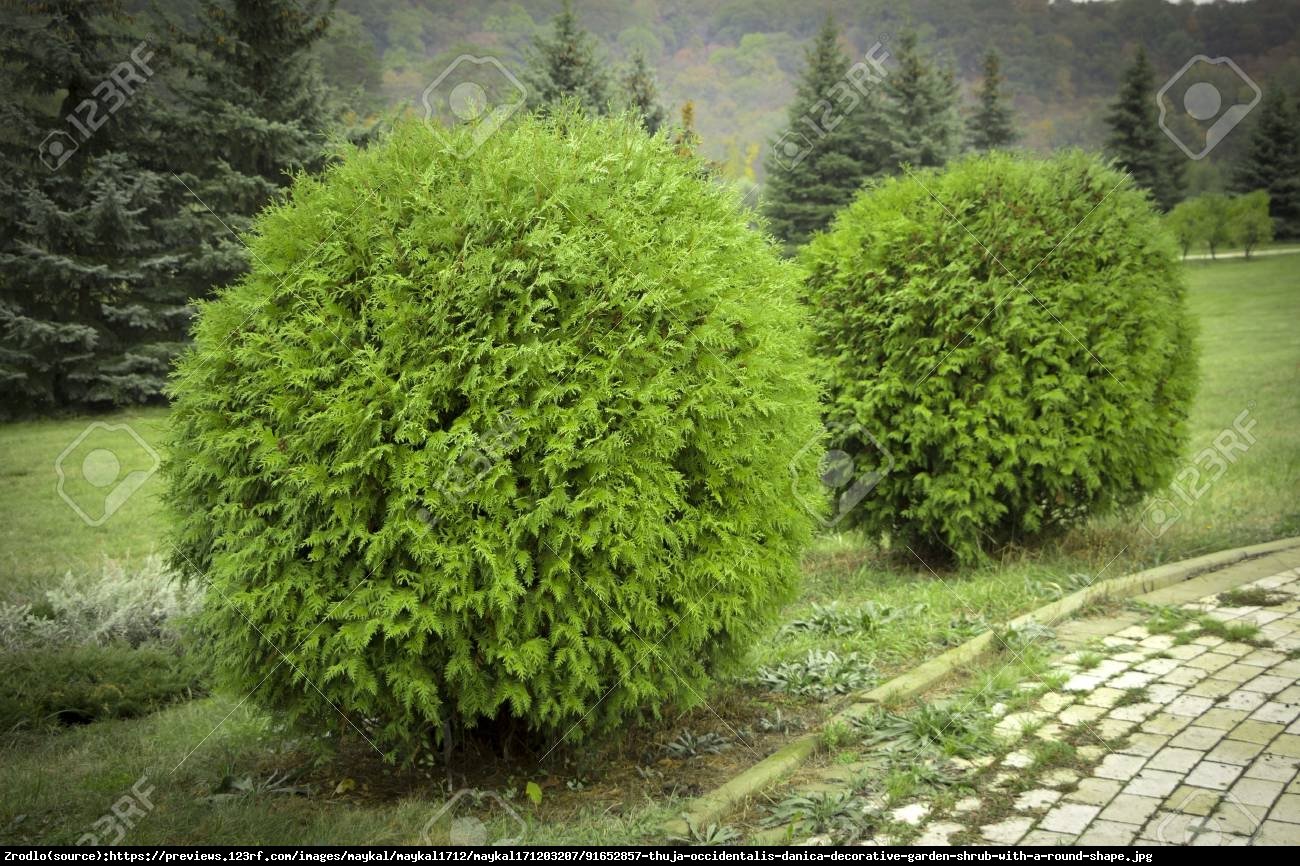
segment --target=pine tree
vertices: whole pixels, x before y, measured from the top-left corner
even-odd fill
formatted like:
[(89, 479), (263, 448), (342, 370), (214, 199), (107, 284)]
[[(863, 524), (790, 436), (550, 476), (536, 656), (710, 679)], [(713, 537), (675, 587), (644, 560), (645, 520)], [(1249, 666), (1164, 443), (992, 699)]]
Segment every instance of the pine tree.
[(1107, 146), (1109, 153), (1132, 177), (1133, 181), (1150, 192), (1161, 209), (1167, 211), (1183, 197), (1183, 180), (1185, 161), (1165, 136), (1158, 124), (1158, 107), (1154, 98), (1156, 91), (1153, 70), (1143, 49), (1139, 48), (1134, 63), (1124, 74), (1119, 94), (1106, 119), (1111, 128)]
[(1000, 58), (996, 51), (990, 50), (984, 58), (983, 80), (979, 94), (979, 107), (968, 123), (968, 132), (971, 149), (986, 150), (1004, 148), (1012, 144), (1018, 137), (1012, 123), (1012, 111), (1004, 100), (1001, 90), (1002, 78), (1000, 68)]
[(535, 109), (543, 109), (566, 100), (573, 100), (589, 113), (606, 114), (609, 108), (610, 88), (607, 72), (597, 55), (594, 38), (582, 28), (569, 0), (565, 0), (562, 10), (552, 23), (551, 36), (537, 35), (528, 57), (529, 66), (526, 78), (528, 105)]
[(886, 138), (887, 164), (891, 169), (904, 164), (914, 167), (936, 167), (944, 165), (956, 152), (960, 127), (957, 105), (957, 87), (951, 70), (938, 68), (926, 62), (918, 50), (916, 34), (907, 32), (902, 35), (894, 69), (883, 83), (885, 100), (883, 130)]
[(667, 115), (664, 107), (660, 104), (655, 77), (642, 51), (638, 50), (633, 53), (631, 61), (620, 82), (624, 106), (638, 115), (644, 127), (649, 134), (654, 135), (665, 122)]
[(850, 60), (838, 45), (839, 32), (833, 19), (828, 18), (806, 55), (805, 68), (788, 112), (788, 124), (769, 149), (765, 162), (766, 174), (764, 209), (772, 232), (792, 250), (829, 224), (835, 212), (850, 201), (866, 179), (884, 166), (876, 119), (879, 113), (878, 82), (884, 70), (873, 71), (866, 66), (851, 67)]
[(1287, 98), (1285, 90), (1275, 83), (1267, 88), (1265, 97), (1258, 107), (1258, 119), (1250, 139), (1247, 153), (1235, 169), (1232, 185), (1235, 191), (1246, 193), (1261, 190), (1267, 192), (1269, 199), (1269, 213), (1273, 220), (1276, 236), (1289, 238), (1300, 237), (1300, 120)]

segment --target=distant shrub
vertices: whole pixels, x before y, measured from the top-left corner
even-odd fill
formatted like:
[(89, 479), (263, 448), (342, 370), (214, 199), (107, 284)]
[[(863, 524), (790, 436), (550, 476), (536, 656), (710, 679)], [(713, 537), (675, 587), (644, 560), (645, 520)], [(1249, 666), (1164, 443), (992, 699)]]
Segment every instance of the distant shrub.
[(792, 591), (811, 520), (791, 493), (791, 468), (815, 482), (819, 421), (795, 271), (749, 223), (735, 196), (703, 178), (698, 165), (623, 120), (589, 120), (559, 111), (551, 119), (526, 118), (476, 143), (471, 129), (442, 134), (409, 124), (372, 149), (351, 153), (319, 179), (299, 178), (288, 201), (264, 214), (251, 241), (253, 272), (201, 308), (195, 347), (178, 367), (168, 476), (179, 527), (177, 566), (211, 581), (206, 622), (219, 662), (234, 684), (307, 726), (337, 726), (339, 709), (397, 756), (445, 725), (501, 725), (559, 736), (697, 701), (712, 669), (750, 646)]
[(116, 645), (108, 646), (75, 646), (0, 652), (0, 734), (11, 730), (84, 723), (109, 719), (137, 717), (153, 712), (169, 703), (205, 693), (206, 666), (196, 654), (181, 654), (174, 649), (153, 645), (136, 648)]
[(854, 461), (849, 474), (874, 480), (874, 489), (844, 515), (844, 526), (860, 525), (922, 555), (972, 564), (993, 548), (1029, 541), (1086, 515), (1134, 500), (1168, 482), (1183, 445), (1196, 376), (1192, 327), (1175, 246), (1141, 192), (1113, 169), (1081, 153), (1068, 153), (1044, 161), (997, 153), (886, 182), (862, 194), (803, 254), (814, 311), (817, 354), (825, 361), (832, 447)]

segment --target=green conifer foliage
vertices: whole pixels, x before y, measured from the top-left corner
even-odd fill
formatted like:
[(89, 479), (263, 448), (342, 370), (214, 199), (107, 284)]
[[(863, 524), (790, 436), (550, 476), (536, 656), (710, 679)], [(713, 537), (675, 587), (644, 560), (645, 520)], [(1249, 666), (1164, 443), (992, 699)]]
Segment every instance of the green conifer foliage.
[(407, 122), (377, 147), (353, 152), (318, 179), (305, 176), (256, 223), (250, 275), (201, 306), (194, 347), (177, 368), (168, 473), (181, 568), (212, 583), (206, 621), (226, 676), (260, 701), (315, 729), (340, 725), (335, 707), (395, 757), (440, 728), (509, 722), (554, 738), (697, 701), (712, 670), (753, 643), (791, 592), (812, 518), (798, 503), (816, 500), (820, 428), (795, 269), (755, 230), (735, 194), (709, 181), (666, 140), (646, 137), (631, 118), (592, 120), (564, 111), (520, 118), (472, 149), (467, 127), (441, 133)]
[(1266, 89), (1261, 103), (1256, 110), (1259, 116), (1251, 136), (1247, 154), (1237, 166), (1233, 178), (1234, 190), (1245, 193), (1261, 190), (1268, 194), (1269, 208), (1277, 236), (1287, 238), (1300, 237), (1300, 119), (1292, 108), (1285, 88), (1278, 82), (1272, 82)]
[(971, 148), (977, 150), (989, 150), (1008, 147), (1015, 142), (1017, 135), (1013, 125), (1011, 108), (1007, 105), (1001, 89), (1002, 79), (1000, 58), (996, 51), (991, 50), (984, 56), (983, 79), (978, 96), (978, 107), (968, 124), (968, 134)]
[(1182, 199), (1186, 160), (1161, 130), (1158, 120), (1159, 109), (1155, 99), (1157, 88), (1153, 70), (1143, 49), (1139, 48), (1133, 64), (1124, 74), (1119, 92), (1106, 119), (1111, 131), (1107, 143), (1107, 151), (1133, 178), (1139, 186), (1149, 191), (1162, 210), (1168, 210)]
[(1043, 161), (995, 152), (912, 178), (894, 179), (860, 196), (805, 252), (818, 353), (826, 367), (832, 447), (853, 457), (858, 478), (881, 474), (871, 493), (846, 514), (846, 525), (858, 525), (920, 555), (970, 563), (1007, 544), (1029, 542), (1086, 515), (1139, 499), (1167, 482), (1181, 453), (1196, 376), (1191, 327), (1177, 248), (1143, 195), (1121, 173), (1075, 151)]
[(659, 94), (653, 71), (650, 67), (643, 52), (638, 50), (633, 54), (632, 59), (620, 82), (624, 105), (638, 116), (647, 132), (653, 135), (663, 126), (667, 119), (667, 114), (659, 99)]
[(920, 52), (915, 33), (908, 31), (901, 36), (894, 65), (884, 83), (884, 103), (882, 131), (886, 140), (887, 166), (892, 171), (905, 164), (916, 168), (942, 166), (957, 152), (960, 132), (960, 121), (957, 111), (957, 87), (952, 71), (933, 65)]
[(526, 104), (535, 109), (554, 107), (568, 101), (574, 101), (590, 113), (605, 114), (609, 109), (611, 90), (608, 72), (598, 54), (594, 37), (581, 26), (569, 0), (565, 0), (561, 12), (553, 20), (550, 36), (538, 35), (529, 54), (529, 66), (525, 78), (528, 91)]
[(863, 63), (850, 77), (851, 61), (839, 45), (839, 29), (829, 16), (807, 53), (805, 66), (795, 97), (788, 109), (788, 125), (770, 146), (766, 161), (767, 178), (763, 207), (773, 233), (785, 242), (790, 252), (816, 232), (826, 228), (836, 211), (850, 201), (866, 179), (883, 167), (878, 117), (881, 70)]

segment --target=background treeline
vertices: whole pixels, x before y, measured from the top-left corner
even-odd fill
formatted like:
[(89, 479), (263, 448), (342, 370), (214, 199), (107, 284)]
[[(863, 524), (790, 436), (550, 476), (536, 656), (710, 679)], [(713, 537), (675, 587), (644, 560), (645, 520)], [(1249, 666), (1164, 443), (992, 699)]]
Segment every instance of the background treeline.
[[(748, 167), (762, 177), (762, 160), (745, 160), (749, 145), (764, 145), (780, 129), (782, 110), (794, 96), (806, 46), (829, 13), (839, 22), (848, 53), (857, 61), (877, 40), (896, 56), (901, 33), (916, 30), (922, 50), (953, 69), (965, 103), (973, 104), (987, 49), (996, 48), (1022, 125), (1022, 144), (1038, 150), (1066, 146), (1098, 147), (1106, 141), (1105, 110), (1138, 46), (1144, 46), (1161, 82), (1195, 54), (1229, 55), (1257, 80), (1279, 78), (1293, 91), (1300, 80), (1300, 4), (1291, 0), (1255, 0), (1246, 3), (1174, 4), (1159, 0), (1080, 3), (1039, 0), (831, 0), (812, 8), (783, 0), (581, 0), (575, 9), (608, 61), (618, 66), (640, 51), (657, 72), (664, 99), (671, 109), (693, 99), (704, 151), (738, 176)], [(424, 87), (458, 54), (491, 51), (511, 69), (522, 70), (531, 40), (561, 8), (561, 0), (467, 3), (456, 0), (340, 0), (335, 24), (319, 51), (349, 62), (329, 64), (328, 74), (338, 86), (363, 88), (374, 108), (418, 99)], [(1233, 157), (1236, 142), (1229, 140), (1210, 161)]]

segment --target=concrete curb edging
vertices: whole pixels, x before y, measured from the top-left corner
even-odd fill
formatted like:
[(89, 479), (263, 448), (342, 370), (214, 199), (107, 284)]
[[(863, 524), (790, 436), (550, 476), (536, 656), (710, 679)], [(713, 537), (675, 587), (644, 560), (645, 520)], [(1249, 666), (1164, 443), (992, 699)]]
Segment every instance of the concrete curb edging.
[[(826, 719), (821, 728), (802, 735), (713, 790), (693, 799), (679, 817), (662, 825), (661, 835), (666, 838), (689, 838), (692, 829), (720, 821), (755, 796), (794, 772), (818, 751), (822, 729), (837, 723), (847, 723), (888, 701), (916, 696), (950, 675), (961, 666), (975, 662), (992, 651), (997, 637), (991, 629), (857, 697), (853, 702)], [(1094, 601), (1131, 598), (1251, 559), (1300, 546), (1300, 536), (1255, 545), (1216, 552), (1097, 583), (1011, 620), (1004, 628), (1011, 629), (1034, 623), (1053, 626)]]

